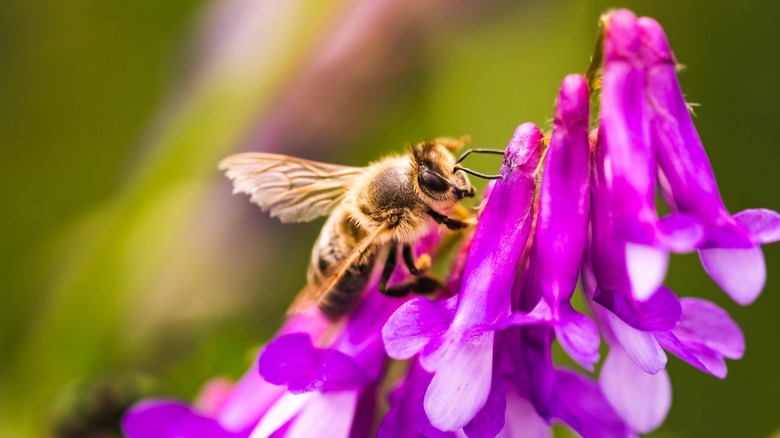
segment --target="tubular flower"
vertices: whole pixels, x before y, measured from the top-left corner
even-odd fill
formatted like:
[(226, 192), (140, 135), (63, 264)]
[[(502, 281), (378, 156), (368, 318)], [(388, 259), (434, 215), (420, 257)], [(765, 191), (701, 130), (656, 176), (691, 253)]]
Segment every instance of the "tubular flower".
[(755, 300), (763, 288), (766, 276), (764, 258), (759, 245), (780, 240), (780, 214), (766, 209), (753, 209), (730, 215), (721, 199), (713, 173), (675, 74), (676, 63), (661, 26), (652, 18), (642, 17), (635, 23), (641, 39), (640, 57), (646, 76), (646, 106), (652, 133), (651, 139), (662, 176), (661, 180), (667, 200), (673, 210), (694, 215), (706, 225), (706, 238), (699, 248), (702, 263), (709, 274), (736, 302), (745, 305)]
[(530, 256), (524, 294), (519, 303), (521, 311), (531, 311), (541, 297), (550, 309), (551, 326), (565, 351), (584, 368), (591, 370), (598, 359), (599, 336), (596, 327), (590, 319), (574, 310), (569, 302), (575, 290), (585, 249), (590, 206), (589, 195), (589, 148), (588, 137), (589, 97), (585, 79), (577, 75), (570, 75), (564, 79), (558, 99), (553, 130), (547, 151), (540, 188), (539, 203), (533, 244)]
[[(171, 400), (142, 401), (125, 416), (124, 429), (130, 438), (159, 437), (400, 437), (551, 437), (553, 424), (563, 424), (585, 437), (630, 437), (653, 431), (663, 423), (671, 406), (671, 384), (666, 368), (669, 353), (718, 379), (727, 376), (726, 359), (740, 359), (745, 351), (743, 333), (723, 308), (700, 298), (680, 298), (663, 284), (670, 253), (699, 251), (704, 268), (737, 303), (748, 304), (760, 294), (767, 273), (759, 245), (780, 240), (780, 214), (760, 208), (730, 215), (720, 198), (714, 176), (677, 81), (674, 56), (657, 22), (620, 9), (602, 17), (603, 37), (590, 84), (600, 84), (599, 90), (589, 89), (587, 78), (573, 74), (564, 79), (557, 99), (552, 133), (546, 137), (533, 123), (519, 125), (505, 151), (499, 179), (487, 187), (475, 228), (455, 255), (445, 280), (446, 291), (433, 297), (389, 298), (379, 292), (377, 279), (370, 281), (360, 304), (337, 325), (328, 325), (317, 309), (290, 317), (281, 331), (261, 352), (257, 365), (235, 387), (218, 382), (209, 385), (195, 407)], [(552, 360), (555, 342), (584, 370), (567, 370)], [(434, 253), (441, 236), (436, 230), (415, 245), (416, 252)], [(672, 214), (661, 218), (656, 209), (655, 185), (659, 186)], [(394, 386), (382, 383), (396, 368), (389, 359), (408, 361)], [(578, 278), (581, 282), (583, 308), (572, 305)], [(389, 385), (389, 409), (384, 413), (378, 400)], [(598, 117), (590, 124), (590, 101), (598, 102)], [(599, 347), (602, 337), (608, 349), (600, 367)], [(404, 280), (399, 268), (392, 281)]]

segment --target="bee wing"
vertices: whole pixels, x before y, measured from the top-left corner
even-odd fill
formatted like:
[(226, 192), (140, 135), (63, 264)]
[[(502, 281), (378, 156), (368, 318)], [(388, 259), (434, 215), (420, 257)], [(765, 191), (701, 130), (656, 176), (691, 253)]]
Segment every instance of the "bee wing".
[(348, 187), (360, 176), (364, 169), (317, 162), (278, 154), (262, 153), (243, 153), (230, 156), (221, 161), (219, 166), (234, 183), (234, 193), (245, 193), (251, 196), (251, 201), (259, 205), (263, 211), (269, 211), (271, 216), (277, 217), (284, 223), (309, 221), (318, 217), (330, 214), (341, 201)]
[(339, 281), (346, 273), (352, 264), (356, 262), (370, 246), (376, 243), (378, 237), (389, 228), (387, 225), (383, 224), (364, 237), (352, 251), (339, 265), (334, 273), (324, 284), (314, 285), (307, 285), (298, 295), (288, 310), (288, 314), (295, 314), (307, 309), (313, 305), (317, 305), (326, 297), (328, 293), (332, 292)]

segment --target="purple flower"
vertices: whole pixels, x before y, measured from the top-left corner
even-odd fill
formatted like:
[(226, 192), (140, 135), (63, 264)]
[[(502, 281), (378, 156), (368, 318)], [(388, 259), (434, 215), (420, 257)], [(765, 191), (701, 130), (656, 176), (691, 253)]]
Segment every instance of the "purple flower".
[[(512, 436), (551, 437), (550, 423), (564, 423), (585, 437), (630, 437), (630, 430), (605, 397), (597, 382), (576, 372), (554, 367), (548, 348), (546, 357), (539, 357), (540, 342), (549, 347), (549, 339), (528, 336), (528, 332), (551, 334), (550, 328), (537, 326), (513, 326), (496, 334), (495, 376), (488, 401), (475, 418), (463, 431), (470, 437), (497, 436)], [(532, 393), (534, 387), (538, 386), (541, 378), (550, 390), (549, 406), (542, 412)]]
[(454, 431), (466, 425), (486, 403), (491, 385), (494, 335), (496, 330), (508, 325), (511, 314), (511, 289), (515, 272), (531, 228), (532, 206), (535, 173), (539, 160), (542, 133), (532, 124), (525, 124), (518, 127), (506, 151), (501, 173), (502, 177), (494, 186), (482, 213), (471, 244), (463, 274), (461, 291), (457, 296), (445, 301), (432, 302), (425, 298), (417, 298), (405, 304), (392, 316), (383, 329), (383, 336), (388, 354), (395, 359), (407, 359), (419, 353), (422, 366), (434, 375), (424, 397), (425, 411), (433, 427), (443, 431)]
[[(647, 265), (635, 266), (637, 246), (631, 243), (631, 234), (625, 232), (628, 219), (615, 212), (616, 206), (627, 202), (623, 193), (610, 180), (615, 180), (615, 155), (620, 156), (624, 150), (649, 150), (644, 133), (648, 128), (656, 140), (671, 129), (661, 124), (678, 126), (686, 120), (693, 129), (674, 75), (672, 57), (659, 26), (653, 20), (636, 18), (630, 11), (620, 10), (611, 14), (606, 20), (604, 89), (602, 93), (602, 125), (599, 130), (592, 186), (592, 268), (596, 283), (593, 287), (593, 299), (609, 311), (603, 319), (613, 328), (624, 323), (632, 329), (644, 334), (640, 343), (634, 336), (630, 342), (620, 342), (626, 353), (646, 372), (654, 374), (665, 367), (666, 357), (658, 341), (662, 338), (664, 347), (700, 368), (723, 378), (726, 367), (712, 362), (708, 356), (719, 356), (718, 349), (702, 351), (693, 345), (689, 348), (674, 334), (684, 319), (697, 321), (707, 318), (693, 315), (701, 313), (723, 312), (718, 308), (695, 306), (686, 301), (685, 309), (672, 291), (659, 285), (657, 281), (635, 281), (646, 277)], [(666, 95), (654, 86), (652, 70), (660, 56), (669, 61), (671, 77), (665, 79), (672, 81), (679, 96), (682, 121), (670, 118), (672, 114), (659, 105), (655, 95)], [(658, 222), (654, 225), (668, 241), (700, 244), (699, 228), (688, 217), (677, 214)], [(664, 162), (673, 162), (681, 156), (690, 156), (683, 144), (678, 144), (677, 154), (655, 148), (664, 174)], [(680, 211), (693, 214), (709, 223), (707, 233), (712, 236), (712, 225), (703, 212), (705, 207), (691, 207)], [(699, 140), (693, 150), (701, 156), (697, 167), (707, 166), (706, 174), (712, 176)], [(615, 132), (624, 137), (634, 134), (633, 142), (614, 144)], [(695, 329), (695, 338), (683, 336), (689, 342), (699, 344), (706, 333)], [(632, 107), (614, 111), (615, 101), (632, 102)], [(737, 341), (732, 347), (740, 351), (738, 356), (728, 347), (726, 357), (741, 356), (741, 347)], [(705, 182), (718, 200), (718, 205), (722, 206), (712, 179)], [(630, 330), (621, 326), (612, 334), (618, 339)], [(637, 284), (648, 288), (637, 294)], [(767, 229), (772, 225), (772, 218), (767, 216)], [(623, 76), (632, 78), (630, 84)], [(691, 178), (688, 174), (678, 177)], [(735, 324), (731, 329), (739, 331)], [(709, 368), (702, 361), (710, 363)], [(725, 208), (715, 209), (725, 212)]]
[(390, 393), (389, 400), (390, 408), (383, 420), (377, 433), (378, 438), (412, 437), (453, 438), (457, 435), (452, 432), (442, 432), (432, 426), (423, 408), (423, 400), (427, 389), (434, 375), (424, 369), (416, 359), (410, 364), (407, 372), (401, 383)]
[(654, 19), (644, 17), (637, 20), (635, 29), (641, 36), (641, 60), (646, 76), (647, 115), (651, 129), (653, 149), (657, 157), (667, 200), (673, 210), (694, 215), (706, 225), (706, 239), (700, 250), (701, 260), (707, 272), (734, 300), (743, 305), (750, 304), (762, 291), (766, 276), (763, 254), (759, 245), (780, 240), (780, 214), (766, 209), (747, 210), (732, 216), (728, 212), (719, 194), (715, 178), (676, 77), (675, 61), (662, 28)]
[(588, 136), (589, 96), (585, 77), (572, 74), (564, 79), (557, 102), (555, 122), (543, 169), (535, 231), (525, 274), (517, 280), (515, 288), (515, 306), (519, 316), (526, 312), (540, 316), (544, 308), (547, 317), (538, 321), (528, 320), (529, 325), (538, 322), (542, 325), (525, 327), (518, 331), (524, 353), (516, 359), (518, 366), (523, 368), (528, 382), (526, 392), (540, 416), (549, 421), (554, 417), (554, 370), (551, 355), (551, 344), (556, 338), (565, 351), (582, 366), (590, 371), (598, 360), (599, 336), (596, 326), (588, 317), (575, 311), (570, 303), (579, 276), (587, 238), (589, 210), (589, 143)]
[[(744, 342), (741, 332), (725, 311), (708, 301), (689, 298), (678, 300), (670, 290), (665, 289), (663, 293), (657, 293), (649, 302), (655, 301), (655, 313), (662, 316), (664, 305), (679, 317), (679, 321), (666, 330), (641, 330), (631, 326), (606, 306), (590, 306), (610, 347), (607, 357), (600, 374), (600, 385), (610, 403), (631, 428), (638, 433), (645, 433), (653, 430), (661, 424), (669, 410), (671, 399), (671, 388), (665, 368), (667, 359), (664, 349), (694, 366), (719, 378), (724, 378), (727, 372), (723, 358), (739, 359), (744, 351)], [(596, 281), (588, 262), (583, 275), (583, 285), (587, 296), (591, 296), (596, 289)], [(645, 323), (651, 326), (652, 320)]]
[(663, 282), (668, 262), (668, 251), (687, 252), (696, 249), (703, 237), (702, 225), (692, 216), (677, 214), (660, 222), (655, 209), (655, 158), (650, 140), (650, 125), (648, 119), (645, 93), (646, 83), (645, 71), (640, 59), (640, 39), (636, 16), (628, 10), (618, 10), (605, 17), (604, 59), (598, 139), (597, 160), (600, 190), (612, 193), (602, 211), (610, 216), (612, 237), (622, 241), (620, 251), (625, 253), (625, 265), (630, 287), (623, 290), (632, 293), (637, 300), (647, 300)]
[[(180, 401), (167, 399), (148, 400), (138, 403), (124, 416), (122, 424), (125, 434), (131, 438), (172, 438), (176, 437), (215, 438), (232, 438), (247, 437), (262, 417), (284, 395), (284, 388), (272, 384), (262, 379), (256, 371), (252, 369), (244, 375), (240, 381), (231, 387), (222, 386), (216, 389), (213, 384), (206, 385), (200, 397), (200, 406), (192, 407)], [(327, 326), (327, 320), (317, 312), (312, 311), (293, 316), (288, 320), (280, 331), (280, 335), (291, 332), (308, 333), (315, 338), (319, 338), (324, 332)]]
[(589, 143), (588, 138), (589, 96), (585, 77), (571, 74), (564, 79), (558, 99), (554, 126), (543, 169), (535, 231), (524, 293), (521, 301), (528, 304), (518, 310), (530, 312), (541, 297), (550, 308), (550, 322), (561, 345), (580, 365), (590, 370), (598, 360), (599, 338), (597, 328), (590, 319), (574, 310), (569, 302), (574, 292), (580, 272), (587, 237), (590, 206), (589, 197)]

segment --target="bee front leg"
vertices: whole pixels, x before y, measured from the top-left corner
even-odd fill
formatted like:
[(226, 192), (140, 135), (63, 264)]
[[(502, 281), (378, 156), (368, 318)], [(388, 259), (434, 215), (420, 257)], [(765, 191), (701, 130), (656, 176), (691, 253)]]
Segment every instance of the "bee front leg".
[(458, 230), (463, 229), (469, 226), (471, 224), (468, 222), (462, 221), (455, 219), (453, 219), (434, 210), (430, 209), (427, 213), (438, 223), (444, 225), (451, 230)]

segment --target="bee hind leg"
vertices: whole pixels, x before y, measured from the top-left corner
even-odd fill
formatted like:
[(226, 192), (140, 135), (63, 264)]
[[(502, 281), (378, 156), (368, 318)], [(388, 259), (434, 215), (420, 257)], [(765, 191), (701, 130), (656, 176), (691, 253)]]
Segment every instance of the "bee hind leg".
[(388, 287), (385, 285), (384, 289), (380, 288), (380, 292), (385, 295), (391, 297), (404, 297), (413, 292), (420, 295), (426, 295), (431, 294), (439, 290), (443, 290), (444, 288), (443, 284), (435, 278), (428, 276), (422, 275), (412, 280)]
[(397, 245), (393, 242), (390, 247), (384, 267), (379, 281), (378, 288), (381, 293), (386, 294), (387, 286), (388, 281), (394, 270), (397, 262)]
[(430, 259), (426, 254), (420, 257), (420, 267), (414, 264), (414, 256), (410, 245), (404, 245), (403, 252), (404, 261), (411, 273), (416, 276), (412, 280), (390, 286), (388, 284), (390, 278), (396, 266), (397, 260), (397, 246), (394, 242), (390, 247), (386, 261), (382, 271), (378, 286), (378, 290), (384, 295), (391, 297), (404, 297), (413, 292), (422, 295), (429, 294), (444, 288), (440, 281), (430, 276), (424, 275), (424, 271), (428, 269), (430, 265)]
[(410, 273), (415, 276), (419, 276), (429, 269), (431, 264), (430, 256), (426, 254), (421, 255), (416, 262), (411, 245), (405, 244), (403, 247), (403, 259), (406, 266)]

